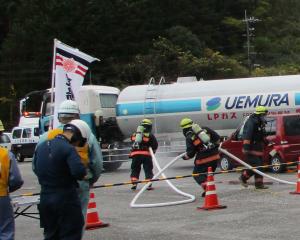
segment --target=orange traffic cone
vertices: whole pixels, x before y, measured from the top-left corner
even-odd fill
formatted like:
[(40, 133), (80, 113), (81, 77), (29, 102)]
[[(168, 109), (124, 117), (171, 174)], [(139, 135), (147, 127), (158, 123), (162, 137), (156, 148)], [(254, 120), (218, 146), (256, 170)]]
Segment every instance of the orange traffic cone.
[(208, 171), (207, 181), (205, 195), (204, 205), (203, 207), (199, 207), (196, 209), (203, 210), (207, 210), (222, 209), (227, 207), (228, 206), (219, 205), (217, 196), (216, 189), (214, 181), (214, 177), (212, 172), (212, 168), (210, 167), (209, 166)]
[(95, 195), (92, 191), (90, 194), (90, 199), (88, 205), (87, 215), (86, 220), (86, 225), (85, 229), (88, 230), (89, 230), (100, 228), (107, 227), (110, 225), (107, 223), (103, 223), (100, 219), (97, 212), (96, 207), (96, 203), (94, 199), (95, 197)]
[(294, 192), (290, 192), (290, 194), (300, 194), (300, 158), (299, 156), (297, 170), (298, 170), (297, 173), (297, 178), (296, 191)]

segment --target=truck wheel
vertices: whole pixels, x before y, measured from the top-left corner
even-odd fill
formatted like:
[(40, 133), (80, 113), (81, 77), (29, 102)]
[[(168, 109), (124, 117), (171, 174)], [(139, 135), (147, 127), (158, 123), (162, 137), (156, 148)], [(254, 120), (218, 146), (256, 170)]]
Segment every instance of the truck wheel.
[(19, 162), (23, 162), (24, 160), (24, 156), (19, 152), (17, 152), (15, 156), (17, 161)]
[(122, 164), (122, 162), (104, 162), (103, 165), (104, 170), (107, 171), (114, 171), (118, 169)]
[(232, 165), (230, 161), (230, 158), (224, 155), (221, 155), (221, 159), (219, 161), (219, 166), (222, 171), (227, 171), (232, 169)]
[(285, 170), (285, 166), (280, 164), (284, 163), (283, 162), (281, 158), (277, 153), (275, 156), (271, 158), (270, 166), (271, 164), (272, 166), (270, 168), (273, 173), (280, 173), (284, 171)]

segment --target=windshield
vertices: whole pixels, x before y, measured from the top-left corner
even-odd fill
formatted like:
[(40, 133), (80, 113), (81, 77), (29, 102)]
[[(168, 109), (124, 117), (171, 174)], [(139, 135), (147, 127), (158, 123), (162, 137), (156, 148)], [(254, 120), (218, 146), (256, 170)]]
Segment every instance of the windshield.
[(102, 108), (115, 108), (117, 100), (118, 95), (114, 94), (99, 94), (100, 96), (100, 103)]
[(287, 136), (293, 136), (300, 135), (300, 116), (296, 115), (297, 116), (285, 116), (284, 119), (284, 124), (285, 132)]

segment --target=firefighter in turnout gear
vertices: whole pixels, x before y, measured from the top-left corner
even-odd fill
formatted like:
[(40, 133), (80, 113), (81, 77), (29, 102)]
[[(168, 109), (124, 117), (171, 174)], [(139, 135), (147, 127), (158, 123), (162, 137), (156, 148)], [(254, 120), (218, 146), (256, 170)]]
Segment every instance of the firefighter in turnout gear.
[[(180, 125), (183, 131), (183, 135), (185, 136), (186, 140), (186, 153), (183, 157), (184, 161), (192, 158), (196, 155), (194, 162), (193, 174), (203, 173), (207, 173), (208, 167), (212, 167), (213, 172), (217, 168), (217, 164), (220, 157), (218, 152), (218, 148), (220, 141), (220, 136), (216, 132), (211, 129), (207, 127), (201, 127), (197, 124), (193, 123), (191, 119), (187, 118), (181, 119)], [(203, 188), (204, 192), (202, 193), (202, 197), (206, 196), (205, 195), (207, 174), (202, 174), (198, 176), (194, 176), (194, 180)]]
[[(145, 179), (148, 180), (153, 178), (153, 164), (151, 155), (149, 150), (150, 146), (155, 154), (158, 147), (157, 141), (155, 137), (151, 132), (152, 128), (152, 122), (148, 119), (144, 119), (138, 127), (136, 132), (132, 134), (131, 138), (132, 144), (132, 149), (130, 154), (130, 158), (132, 158), (131, 171), (131, 181), (138, 181), (142, 164), (145, 174)], [(136, 190), (138, 184), (133, 184), (131, 190)], [(152, 184), (146, 190), (152, 190)]]
[[(264, 147), (266, 143), (265, 135), (265, 122), (266, 124), (265, 117), (268, 112), (267, 108), (263, 106), (257, 106), (254, 113), (250, 115), (246, 122), (244, 126), (243, 133), (243, 153), (245, 154), (247, 161), (250, 165), (254, 167), (261, 166), (263, 163), (263, 159), (262, 159)], [(249, 169), (245, 169), (242, 173), (239, 179), (241, 183), (244, 187), (248, 187), (247, 181), (250, 177), (254, 175), (255, 181), (255, 185), (256, 189), (265, 189), (269, 188), (263, 185), (263, 177), (260, 175)]]

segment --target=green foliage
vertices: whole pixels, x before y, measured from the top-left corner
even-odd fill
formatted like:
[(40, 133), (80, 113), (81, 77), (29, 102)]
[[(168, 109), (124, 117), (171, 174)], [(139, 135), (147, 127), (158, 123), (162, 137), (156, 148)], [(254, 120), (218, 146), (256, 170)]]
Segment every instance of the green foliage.
[[(101, 62), (94, 63), (91, 67), (91, 72), (87, 76), (86, 83), (110, 85), (122, 88), (130, 84), (146, 84), (152, 76), (158, 79), (162, 76), (172, 82), (179, 76), (195, 76), (206, 79), (217, 79), (250, 76), (247, 68), (246, 29), (244, 19), (245, 9), (248, 16), (254, 16), (262, 21), (250, 24), (250, 28), (254, 28), (254, 36), (250, 38), (250, 57), (252, 65), (251, 74), (255, 76), (298, 74), (300, 70), (300, 20), (299, 15), (300, 1), (292, 0), (209, 0), (100, 0), (63, 0), (12, 0), (6, 1), (0, 0), (0, 90), (1, 108), (6, 110), (0, 113), (0, 118), (13, 122), (18, 118), (17, 100), (24, 96), (27, 92), (50, 87), (52, 61), (53, 39), (56, 38), (89, 54), (99, 58)], [(15, 91), (7, 90), (8, 86), (15, 86)]]

